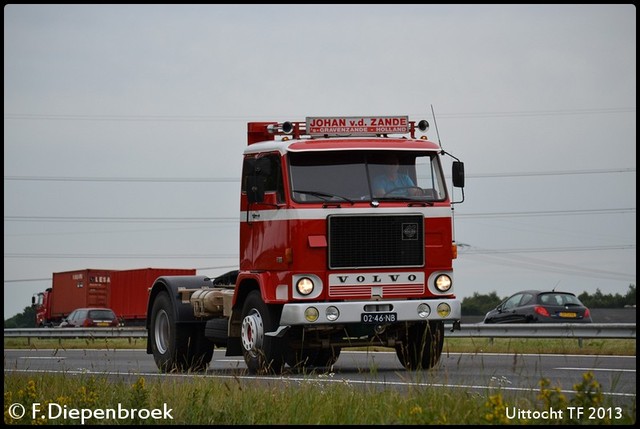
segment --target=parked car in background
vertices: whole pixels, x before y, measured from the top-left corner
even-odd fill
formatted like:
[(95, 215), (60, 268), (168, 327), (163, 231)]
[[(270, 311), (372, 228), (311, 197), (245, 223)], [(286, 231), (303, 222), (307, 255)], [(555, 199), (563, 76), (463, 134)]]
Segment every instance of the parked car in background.
[(485, 315), (484, 323), (588, 323), (592, 322), (590, 311), (573, 293), (554, 291), (527, 290), (518, 292), (506, 299), (499, 305)]
[(63, 328), (66, 327), (118, 327), (120, 322), (114, 311), (112, 309), (104, 308), (80, 308), (75, 310), (74, 310), (60, 323), (59, 327)]

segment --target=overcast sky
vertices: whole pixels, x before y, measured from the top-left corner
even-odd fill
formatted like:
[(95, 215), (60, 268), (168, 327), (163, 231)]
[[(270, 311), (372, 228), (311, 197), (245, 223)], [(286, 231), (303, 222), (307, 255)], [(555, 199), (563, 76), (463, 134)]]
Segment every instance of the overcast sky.
[(630, 5), (10, 5), (4, 10), (4, 318), (23, 312), (33, 294), (50, 286), (52, 273), (88, 268), (125, 269), (153, 267), (196, 268), (199, 274), (216, 276), (238, 266), (239, 177), (248, 121), (304, 120), (306, 116), (410, 115), (410, 119), (431, 121), (430, 140), (438, 141), (430, 109), (433, 105), (442, 147), (464, 162), (467, 175), (464, 203), (455, 206), (455, 238), (462, 247), (454, 264), (456, 293), (460, 299), (495, 291), (501, 298), (524, 288), (557, 288), (576, 293), (624, 294), (636, 280), (636, 8)]

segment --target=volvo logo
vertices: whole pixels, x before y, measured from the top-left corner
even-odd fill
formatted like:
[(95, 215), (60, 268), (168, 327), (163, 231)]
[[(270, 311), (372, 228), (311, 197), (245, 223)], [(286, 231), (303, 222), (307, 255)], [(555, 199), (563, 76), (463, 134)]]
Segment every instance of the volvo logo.
[(402, 226), (402, 240), (417, 240), (418, 238), (418, 227), (417, 223), (403, 223)]

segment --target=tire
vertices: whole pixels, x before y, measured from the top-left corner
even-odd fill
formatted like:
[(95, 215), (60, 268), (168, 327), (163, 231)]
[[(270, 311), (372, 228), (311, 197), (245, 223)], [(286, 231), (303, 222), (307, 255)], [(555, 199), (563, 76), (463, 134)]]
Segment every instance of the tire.
[(284, 352), (283, 341), (278, 338), (264, 335), (278, 328), (279, 318), (276, 311), (270, 309), (262, 300), (260, 290), (253, 290), (247, 297), (242, 310), (241, 338), (242, 351), (245, 362), (251, 374), (264, 373), (281, 374), (284, 364)]
[(286, 361), (291, 368), (299, 369), (304, 369), (310, 367), (331, 367), (339, 358), (341, 351), (341, 347), (334, 347), (330, 349), (313, 349), (305, 348), (301, 350), (289, 350)]
[(213, 342), (215, 346), (222, 347), (226, 347), (228, 339), (228, 319), (224, 318), (220, 318), (218, 319), (212, 319), (207, 321), (205, 325), (205, 335), (209, 340)]
[(409, 326), (403, 336), (402, 343), (396, 346), (396, 354), (401, 364), (408, 370), (432, 369), (440, 360), (444, 342), (444, 322), (429, 322), (427, 323), (419, 323)]
[(163, 292), (156, 296), (152, 306), (150, 328), (148, 337), (156, 364), (161, 371), (167, 373), (171, 372), (198, 371), (207, 370), (213, 355), (214, 345), (204, 337), (204, 326), (202, 329), (180, 326), (176, 323), (176, 314), (170, 298), (167, 293)]
[(303, 350), (303, 353), (307, 358), (310, 366), (317, 367), (329, 367), (333, 365), (338, 359), (340, 355), (341, 351), (341, 347), (335, 347), (328, 349), (307, 349)]

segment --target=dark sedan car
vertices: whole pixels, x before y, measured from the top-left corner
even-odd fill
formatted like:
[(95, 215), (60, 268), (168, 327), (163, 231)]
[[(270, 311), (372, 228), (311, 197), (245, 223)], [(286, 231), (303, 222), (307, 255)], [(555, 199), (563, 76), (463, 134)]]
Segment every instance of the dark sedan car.
[(120, 323), (116, 315), (113, 310), (106, 308), (80, 308), (73, 311), (60, 323), (59, 327), (118, 327)]
[(495, 308), (485, 315), (484, 323), (591, 323), (592, 321), (589, 309), (572, 293), (566, 292), (530, 290), (525, 290), (517, 293), (508, 298)]

